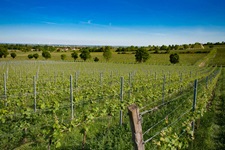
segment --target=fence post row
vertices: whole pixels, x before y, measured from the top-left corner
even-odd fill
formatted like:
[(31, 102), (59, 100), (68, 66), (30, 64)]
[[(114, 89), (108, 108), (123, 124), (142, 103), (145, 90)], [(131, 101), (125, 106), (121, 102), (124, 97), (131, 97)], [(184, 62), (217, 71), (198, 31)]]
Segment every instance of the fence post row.
[(143, 136), (142, 132), (142, 128), (140, 116), (138, 107), (134, 104), (133, 104), (128, 107), (128, 113), (130, 120), (130, 124), (132, 132), (132, 139), (134, 143), (134, 146), (135, 150), (143, 150), (145, 149), (144, 144)]

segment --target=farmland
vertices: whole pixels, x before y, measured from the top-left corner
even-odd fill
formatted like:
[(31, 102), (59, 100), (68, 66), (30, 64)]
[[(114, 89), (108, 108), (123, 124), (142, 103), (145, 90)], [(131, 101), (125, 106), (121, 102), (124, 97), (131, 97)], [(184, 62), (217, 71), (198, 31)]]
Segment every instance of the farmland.
[[(180, 54), (180, 64), (183, 65), (191, 65), (195, 64), (198, 60), (206, 56), (208, 54), (204, 53), (199, 53), (201, 54)], [(108, 62), (123, 63), (135, 63), (135, 58), (134, 54), (129, 53), (125, 54), (118, 54), (117, 52), (113, 52), (112, 59)], [(170, 64), (169, 59), (169, 54), (152, 54), (150, 59), (147, 62), (147, 63), (155, 65), (168, 65)], [(51, 55), (52, 56), (50, 60), (55, 61), (62, 61), (60, 57), (63, 54), (67, 55), (65, 61), (73, 61), (73, 59), (71, 56), (71, 52), (52, 52)], [(36, 52), (16, 52), (17, 56), (15, 59), (16, 60), (29, 60), (27, 56), (30, 54), (34, 54), (38, 52)], [(103, 56), (102, 57), (102, 52), (95, 52), (91, 53), (92, 58), (89, 60), (86, 61), (93, 62), (93, 58), (98, 57), (100, 61), (101, 62), (106, 62)], [(39, 54), (40, 58), (37, 59), (40, 60), (44, 61), (45, 60), (42, 56), (41, 58), (41, 51), (37, 53)], [(8, 56), (7, 58), (3, 58), (2, 60), (8, 61), (12, 60), (12, 58)], [(82, 59), (78, 58), (77, 61), (82, 61)]]
[[(28, 60), (27, 55), (32, 52), (24, 53), (19, 51), (14, 61), (8, 57), (1, 60), (0, 65), (0, 73), (3, 77), (0, 81), (1, 100), (0, 105), (0, 134), (1, 138), (0, 145), (1, 149), (115, 149), (132, 149), (132, 136), (127, 113), (127, 107), (132, 104), (136, 104), (142, 113), (144, 138), (146, 149), (158, 149), (168, 148), (169, 144), (173, 148), (187, 148), (193, 139), (193, 132), (190, 125), (193, 121), (199, 119), (207, 111), (206, 107), (220, 75), (222, 67), (216, 67), (216, 61), (223, 63), (221, 54), (225, 54), (223, 50), (219, 49), (210, 53), (198, 54), (180, 54), (180, 64), (176, 65), (170, 65), (169, 60), (169, 54), (152, 54), (150, 59), (146, 63), (134, 64), (135, 59), (133, 54), (118, 54), (114, 51), (111, 62), (105, 62), (100, 52), (92, 53), (92, 57), (98, 57), (103, 61), (97, 62), (90, 61), (80, 63), (81, 59), (74, 63), (69, 52), (52, 52), (52, 56), (51, 60), (45, 60), (41, 58), (38, 60)], [(192, 113), (193, 105), (193, 86), (196, 79), (198, 80), (196, 111)], [(60, 54), (67, 54), (67, 61), (60, 61)], [(151, 108), (157, 108), (157, 111), (151, 112)], [(202, 62), (204, 62), (204, 66), (198, 67)]]

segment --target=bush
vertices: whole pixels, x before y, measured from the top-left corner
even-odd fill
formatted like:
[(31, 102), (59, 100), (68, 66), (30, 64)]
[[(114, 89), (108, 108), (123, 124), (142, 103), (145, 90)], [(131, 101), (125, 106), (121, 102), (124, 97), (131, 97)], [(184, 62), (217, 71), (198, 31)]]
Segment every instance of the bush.
[(176, 52), (175, 54), (171, 54), (170, 57), (170, 62), (174, 64), (179, 63), (179, 56)]
[(31, 55), (30, 53), (28, 56), (29, 59), (32, 59), (33, 57), (32, 53)]
[(65, 60), (66, 58), (66, 54), (62, 54), (61, 57), (62, 60)]
[(99, 60), (98, 56), (97, 58), (96, 56), (94, 59), (95, 62), (98, 62)]
[(33, 57), (36, 59), (40, 56), (38, 55), (40, 54), (36, 53), (32, 55), (34, 56)]
[(14, 53), (11, 53), (11, 56), (13, 59), (17, 56), (16, 53), (12, 52)]
[(46, 59), (51, 58), (51, 54), (47, 51), (43, 51), (45, 52), (42, 52), (42, 56)]

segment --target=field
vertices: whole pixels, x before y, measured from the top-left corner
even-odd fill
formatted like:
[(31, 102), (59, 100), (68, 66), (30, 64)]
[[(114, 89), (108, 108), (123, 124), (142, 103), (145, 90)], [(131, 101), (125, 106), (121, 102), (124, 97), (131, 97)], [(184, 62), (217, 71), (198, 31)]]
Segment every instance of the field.
[(217, 54), (213, 60), (213, 61), (210, 62), (211, 65), (223, 65), (224, 67), (225, 61), (225, 48), (218, 48), (217, 50)]
[[(208, 54), (206, 53), (202, 53), (198, 54), (180, 54), (180, 64), (183, 65), (191, 65), (195, 64), (198, 60), (206, 56)], [(117, 52), (113, 52), (112, 59), (108, 62), (123, 63), (135, 63), (135, 58), (134, 54), (129, 53), (127, 54), (117, 54)], [(169, 54), (151, 54), (150, 57), (150, 59), (146, 62), (150, 64), (163, 65), (168, 65), (170, 64), (169, 59)], [(71, 52), (52, 52), (51, 54), (52, 58), (48, 60), (59, 61), (61, 61), (61, 57), (59, 57), (63, 54), (66, 54), (67, 57), (66, 57), (65, 61), (73, 61), (72, 57), (71, 56)], [(15, 59), (16, 60), (29, 60), (27, 56), (30, 54), (33, 54), (37, 52), (16, 52), (17, 56)], [(95, 62), (93, 60), (93, 58), (98, 57), (100, 60), (100, 62), (106, 62), (103, 56), (103, 53), (101, 52), (95, 52), (91, 53), (92, 58), (89, 60), (87, 61), (91, 62)], [(37, 59), (39, 60), (46, 60), (41, 56), (41, 52), (38, 52), (40, 58)], [(12, 59), (9, 55), (7, 58), (3, 58), (2, 60), (12, 60)], [(77, 60), (78, 61), (82, 61), (79, 57)]]
[[(92, 53), (92, 58), (96, 57), (100, 57), (100, 62), (93, 62), (92, 60), (87, 62), (73, 62), (69, 52), (64, 52), (67, 56), (67, 61), (59, 61), (61, 52), (53, 52), (51, 60), (45, 60), (42, 58), (36, 61), (27, 59), (28, 53), (17, 52), (17, 57), (12, 62), (12, 58), (5, 58), (0, 61), (0, 73), (2, 77), (0, 84), (1, 99), (0, 104), (0, 149), (62, 149), (133, 149), (132, 135), (129, 117), (127, 114), (127, 107), (132, 104), (136, 104), (140, 110), (140, 115), (142, 118), (143, 141), (146, 149), (183, 149), (188, 148), (194, 137), (194, 128), (198, 127), (198, 123), (193, 127), (193, 123), (204, 115), (207, 110), (207, 106), (222, 70), (221, 66), (215, 67), (215, 59), (222, 64), (224, 59), (220, 55), (224, 52), (219, 49), (207, 54), (180, 54), (180, 64), (176, 65), (169, 65), (169, 54), (152, 54), (147, 63), (138, 64), (134, 63), (134, 54), (121, 54), (113, 53), (112, 61), (108, 62), (103, 61), (102, 53)], [(195, 95), (197, 100), (195, 108), (193, 104), (193, 95)], [(198, 94), (194, 94), (194, 83), (198, 86), (195, 90)]]

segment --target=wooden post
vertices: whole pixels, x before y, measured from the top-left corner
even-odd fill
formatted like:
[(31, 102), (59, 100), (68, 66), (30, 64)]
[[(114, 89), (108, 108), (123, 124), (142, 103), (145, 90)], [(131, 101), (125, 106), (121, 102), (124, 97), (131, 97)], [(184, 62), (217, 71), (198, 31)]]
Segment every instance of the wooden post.
[(128, 107), (128, 113), (130, 120), (130, 124), (132, 132), (132, 139), (134, 143), (134, 149), (137, 150), (142, 150), (146, 149), (144, 147), (144, 143), (142, 131), (141, 121), (139, 113), (139, 108), (134, 104), (133, 104)]

